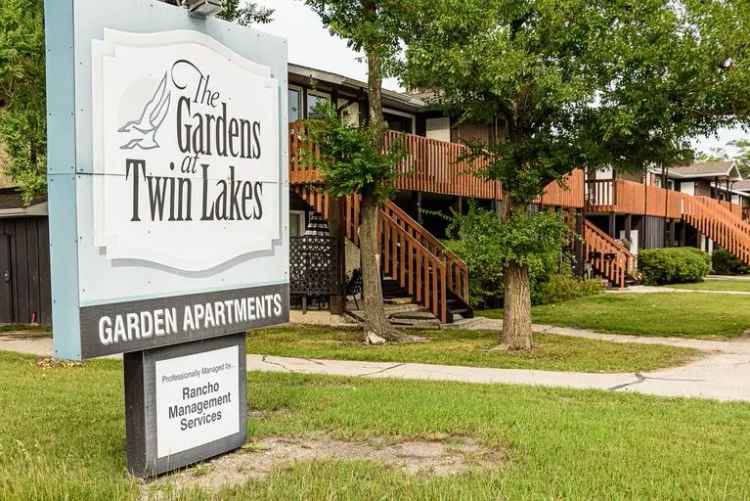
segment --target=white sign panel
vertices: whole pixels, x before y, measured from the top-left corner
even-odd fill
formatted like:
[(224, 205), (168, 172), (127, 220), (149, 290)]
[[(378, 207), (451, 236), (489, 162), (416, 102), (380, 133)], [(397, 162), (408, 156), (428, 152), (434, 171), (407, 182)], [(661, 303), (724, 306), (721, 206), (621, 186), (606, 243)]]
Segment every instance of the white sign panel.
[(240, 350), (235, 346), (155, 362), (157, 453), (159, 459), (185, 451), (238, 433), (240, 429), (239, 388), (238, 359)]
[(270, 76), (270, 69), (230, 53), (211, 38), (190, 30), (141, 35), (104, 30), (104, 41), (92, 40), (92, 73), (94, 172), (94, 242), (111, 259), (138, 259), (188, 271), (207, 270), (247, 253), (271, 249), (273, 240), (279, 239), (278, 212), (279, 157), (278, 82)]

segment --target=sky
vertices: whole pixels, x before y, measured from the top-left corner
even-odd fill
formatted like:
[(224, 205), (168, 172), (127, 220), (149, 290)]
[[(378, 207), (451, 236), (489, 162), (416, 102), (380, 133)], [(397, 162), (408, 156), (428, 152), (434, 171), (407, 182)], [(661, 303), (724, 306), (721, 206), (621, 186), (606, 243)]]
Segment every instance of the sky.
[[(337, 73), (348, 77), (366, 81), (367, 77), (366, 64), (361, 59), (361, 55), (348, 48), (345, 41), (331, 35), (323, 26), (318, 16), (313, 12), (300, 0), (254, 0), (260, 5), (275, 9), (272, 24), (255, 26), (256, 28), (285, 38), (289, 41), (289, 62)], [(695, 138), (694, 143), (699, 151), (707, 152), (716, 147), (722, 148), (731, 155), (736, 153), (735, 149), (726, 146), (730, 141), (745, 137), (750, 137), (750, 132), (746, 133), (739, 129), (722, 129), (717, 137), (703, 138)], [(391, 90), (402, 90), (395, 79), (390, 79), (384, 82), (384, 87)]]
[[(265, 25), (255, 25), (254, 28), (286, 38), (289, 43), (289, 62), (305, 66), (337, 73), (349, 77), (367, 81), (367, 67), (360, 54), (349, 48), (344, 40), (333, 36), (323, 26), (318, 16), (300, 0), (255, 0), (258, 5), (275, 9), (272, 23)], [(402, 90), (395, 79), (390, 79), (384, 82), (384, 87), (390, 90)]]

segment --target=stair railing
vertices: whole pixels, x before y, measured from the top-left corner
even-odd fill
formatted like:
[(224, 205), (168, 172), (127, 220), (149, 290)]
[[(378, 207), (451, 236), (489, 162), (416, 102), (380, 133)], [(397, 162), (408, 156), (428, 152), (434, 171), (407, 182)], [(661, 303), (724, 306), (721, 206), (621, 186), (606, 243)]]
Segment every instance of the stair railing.
[[(463, 261), (447, 249), (416, 222), (407, 220), (408, 216), (393, 203), (389, 201), (390, 213), (381, 208), (379, 220), (379, 231), (381, 254), (381, 264), (384, 274), (398, 281), (401, 287), (408, 291), (416, 302), (430, 311), (444, 323), (448, 322), (447, 297), (446, 291), (456, 289), (460, 283), (463, 294), (454, 293), (468, 302), (468, 269)], [(348, 239), (359, 246), (359, 224), (361, 215), (360, 198), (356, 196), (349, 196), (346, 200), (346, 215), (345, 232)], [(319, 213), (327, 217), (328, 194), (301, 186), (294, 186), (294, 191)], [(441, 246), (445, 252), (436, 252)]]
[(614, 239), (598, 228), (587, 219), (584, 224), (584, 234), (585, 256), (586, 262), (590, 263), (594, 269), (613, 284), (620, 288), (624, 288), (627, 275), (633, 275), (635, 270), (635, 258), (624, 246), (621, 242)]
[(700, 232), (716, 242), (723, 248), (734, 255), (744, 263), (750, 266), (750, 235), (736, 226), (725, 212), (718, 210), (713, 206), (697, 197), (685, 197), (683, 204), (683, 218)]
[(381, 257), (384, 274), (398, 281), (401, 287), (408, 291), (409, 295), (415, 298), (416, 302), (429, 310), (444, 323), (448, 322), (447, 299), (446, 293), (447, 287), (446, 262), (434, 254), (407, 230), (385, 212), (381, 211), (379, 221), (379, 229), (382, 253)]
[(750, 224), (744, 221), (734, 212), (721, 202), (715, 199), (703, 196), (695, 196), (694, 198), (698, 201), (709, 207), (716, 212), (723, 215), (725, 222), (733, 226), (742, 232), (750, 236)]
[(457, 254), (446, 247), (444, 243), (436, 238), (395, 203), (387, 201), (382, 210), (392, 219), (429, 250), (434, 255), (440, 258), (444, 261), (447, 271), (448, 289), (465, 303), (469, 305), (469, 270), (467, 265)]

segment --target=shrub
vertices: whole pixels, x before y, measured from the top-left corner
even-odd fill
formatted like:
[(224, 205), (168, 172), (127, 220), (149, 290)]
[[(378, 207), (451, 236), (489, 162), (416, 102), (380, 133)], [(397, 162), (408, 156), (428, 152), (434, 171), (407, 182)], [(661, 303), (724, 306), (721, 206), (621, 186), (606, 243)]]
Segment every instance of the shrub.
[(548, 280), (541, 285), (540, 290), (539, 304), (549, 304), (567, 301), (582, 297), (595, 295), (600, 293), (604, 287), (601, 280), (591, 279), (581, 280), (567, 274), (555, 274), (550, 276)]
[(502, 305), (504, 290), (503, 271), (505, 263), (512, 262), (528, 265), (532, 304), (539, 302), (541, 284), (545, 283), (550, 275), (559, 271), (561, 243), (568, 230), (556, 215), (545, 213), (540, 213), (533, 216), (518, 216), (507, 222), (500, 222), (495, 212), (482, 210), (470, 202), (468, 214), (454, 214), (447, 232), (458, 239), (445, 244), (468, 264), (470, 275), (470, 287), (471, 303), (473, 307), (496, 307)]
[(723, 275), (750, 274), (750, 267), (747, 266), (735, 256), (723, 249), (716, 249), (712, 256), (712, 268), (714, 273)]
[(639, 268), (643, 275), (644, 283), (654, 285), (694, 282), (701, 281), (710, 270), (711, 261), (708, 254), (693, 248), (667, 248), (663, 249), (652, 249), (642, 250), (639, 256)]

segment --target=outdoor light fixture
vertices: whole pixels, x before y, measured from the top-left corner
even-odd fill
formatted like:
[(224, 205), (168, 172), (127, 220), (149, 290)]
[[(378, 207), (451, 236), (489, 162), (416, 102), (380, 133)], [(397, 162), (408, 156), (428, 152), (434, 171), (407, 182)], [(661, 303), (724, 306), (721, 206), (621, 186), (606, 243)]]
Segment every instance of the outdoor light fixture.
[(221, 0), (183, 0), (183, 4), (189, 11), (190, 15), (200, 17), (207, 17), (216, 14), (221, 8)]

